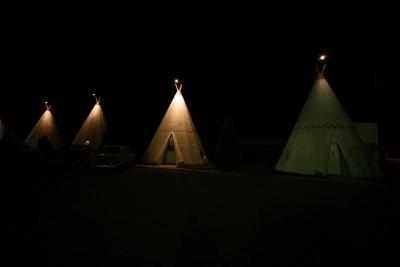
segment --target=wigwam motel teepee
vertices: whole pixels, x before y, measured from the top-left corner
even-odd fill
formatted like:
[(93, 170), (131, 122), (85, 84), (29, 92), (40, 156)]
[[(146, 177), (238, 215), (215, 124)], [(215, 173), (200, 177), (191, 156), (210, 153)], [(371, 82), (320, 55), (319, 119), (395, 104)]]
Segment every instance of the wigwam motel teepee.
[(300, 115), (276, 166), (277, 170), (286, 172), (310, 175), (335, 175), (349, 177), (378, 177), (378, 167), (366, 145), (364, 144), (355, 127), (325, 78), (322, 71), (325, 69), (324, 56), (321, 56), (322, 68), (317, 67), (318, 73), (316, 80), (307, 99)]
[(46, 110), (43, 114), (30, 133), (24, 142), (33, 147), (37, 146), (41, 138), (46, 137), (50, 143), (53, 149), (61, 149), (63, 145), (57, 128), (54, 119), (50, 110), (51, 107), (46, 100)]
[(106, 121), (102, 109), (100, 105), (100, 98), (93, 94), (96, 100), (96, 104), (95, 105), (84, 122), (79, 131), (73, 140), (72, 144), (85, 145), (89, 145), (94, 147), (94, 149), (98, 149), (102, 142), (104, 135), (106, 131)]
[(166, 113), (153, 138), (144, 156), (143, 163), (154, 164), (188, 165), (203, 165), (209, 163), (203, 147), (181, 92), (182, 86), (177, 79), (175, 80), (175, 84), (177, 91)]

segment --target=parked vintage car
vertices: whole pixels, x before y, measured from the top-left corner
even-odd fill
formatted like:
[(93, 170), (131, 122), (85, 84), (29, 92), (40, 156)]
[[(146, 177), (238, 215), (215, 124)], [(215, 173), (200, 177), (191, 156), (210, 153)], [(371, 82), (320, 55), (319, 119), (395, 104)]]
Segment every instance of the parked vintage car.
[(94, 147), (89, 145), (72, 144), (66, 152), (64, 158), (65, 156), (65, 162), (67, 166), (84, 167), (88, 167), (91, 165), (93, 154), (94, 156), (95, 151)]
[(136, 155), (130, 151), (129, 147), (121, 145), (104, 145), (94, 156), (92, 162), (92, 167), (99, 168), (114, 168), (123, 167), (128, 165), (134, 162), (136, 158)]

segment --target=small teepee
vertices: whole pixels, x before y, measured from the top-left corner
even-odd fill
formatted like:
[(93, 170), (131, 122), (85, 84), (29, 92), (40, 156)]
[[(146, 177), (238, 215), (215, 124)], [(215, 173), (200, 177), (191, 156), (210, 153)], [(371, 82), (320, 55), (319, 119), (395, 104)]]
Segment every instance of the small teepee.
[(87, 145), (93, 146), (95, 150), (98, 149), (102, 142), (104, 135), (106, 131), (106, 121), (102, 109), (100, 105), (100, 98), (93, 94), (96, 100), (96, 104), (95, 105), (84, 122), (82, 126), (77, 134), (73, 140), (72, 144)]
[(277, 170), (286, 172), (310, 175), (334, 175), (350, 177), (378, 177), (378, 167), (366, 145), (363, 142), (351, 120), (331, 88), (324, 76), (323, 71), (325, 67), (325, 62), (321, 71), (317, 67), (318, 73), (317, 78), (314, 84), (298, 119), (276, 166)]
[(143, 163), (154, 164), (187, 165), (203, 165), (209, 163), (203, 147), (181, 92), (182, 86), (177, 79), (175, 80), (175, 84), (177, 91), (169, 107), (150, 144), (144, 156)]
[(5, 134), (5, 129), (3, 124), (0, 118), (0, 140), (2, 140)]
[(33, 147), (37, 147), (39, 139), (44, 137), (47, 138), (50, 143), (52, 148), (56, 150), (61, 149), (63, 145), (57, 128), (54, 119), (50, 110), (51, 107), (46, 100), (46, 110), (34, 127), (24, 142)]

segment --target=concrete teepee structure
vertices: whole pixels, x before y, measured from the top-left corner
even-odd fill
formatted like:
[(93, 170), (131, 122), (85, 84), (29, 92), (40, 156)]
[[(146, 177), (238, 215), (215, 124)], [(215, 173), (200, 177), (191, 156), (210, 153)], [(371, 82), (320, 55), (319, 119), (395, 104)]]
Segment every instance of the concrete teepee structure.
[(350, 177), (378, 177), (378, 167), (366, 145), (363, 142), (351, 120), (331, 88), (324, 76), (323, 71), (325, 67), (325, 62), (321, 71), (318, 69), (318, 75), (304, 106), (277, 164), (275, 169), (286, 172), (310, 175), (334, 175)]
[(63, 145), (57, 128), (54, 119), (50, 110), (51, 107), (46, 100), (46, 110), (41, 117), (25, 140), (25, 144), (26, 143), (33, 147), (36, 147), (40, 138), (46, 137), (50, 143), (53, 149), (58, 150), (56, 149), (61, 149)]
[(90, 145), (94, 147), (94, 149), (98, 149), (102, 142), (104, 135), (106, 131), (106, 121), (102, 109), (100, 105), (100, 98), (93, 94), (96, 100), (96, 104), (95, 105), (84, 122), (79, 131), (73, 140), (72, 144), (86, 145)]
[(175, 84), (177, 91), (166, 113), (153, 138), (144, 156), (143, 163), (154, 164), (187, 165), (203, 165), (209, 163), (205, 152), (183, 97), (181, 92), (182, 84), (179, 85), (179, 81), (175, 79)]

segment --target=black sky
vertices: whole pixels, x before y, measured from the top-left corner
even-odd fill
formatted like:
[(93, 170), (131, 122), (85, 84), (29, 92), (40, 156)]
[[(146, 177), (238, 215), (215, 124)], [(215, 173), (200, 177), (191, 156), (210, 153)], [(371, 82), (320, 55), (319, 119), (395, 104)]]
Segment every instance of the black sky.
[[(44, 30), (27, 25), (20, 32), (11, 32), (7, 41), (0, 104), (0, 116), (8, 129), (13, 129), (21, 138), (25, 138), (44, 110), (43, 100), (51, 101), (54, 117), (65, 142), (69, 144), (95, 102), (90, 94), (94, 91), (102, 97), (103, 108), (109, 124), (108, 143), (125, 143), (142, 150), (147, 146), (175, 93), (173, 79), (177, 76), (183, 83), (183, 93), (196, 126), (206, 147), (212, 150), (221, 123), (225, 117), (230, 116), (234, 118), (239, 136), (272, 137), (287, 137), (299, 114), (315, 78), (314, 62), (319, 52), (326, 52), (329, 56), (326, 77), (354, 122), (374, 121), (378, 119), (376, 95), (373, 78), (376, 71), (381, 70), (381, 101), (384, 108), (383, 117), (388, 137), (392, 143), (399, 129), (396, 123), (396, 106), (393, 78), (394, 71), (388, 59), (391, 43), (387, 35), (373, 31), (360, 31), (356, 32), (299, 30), (252, 31), (218, 28), (210, 33), (199, 28), (193, 31), (171, 27), (156, 31), (125, 27), (108, 29), (88, 24), (81, 28), (55, 27)], [(378, 41), (379, 66), (372, 61), (371, 37)]]

